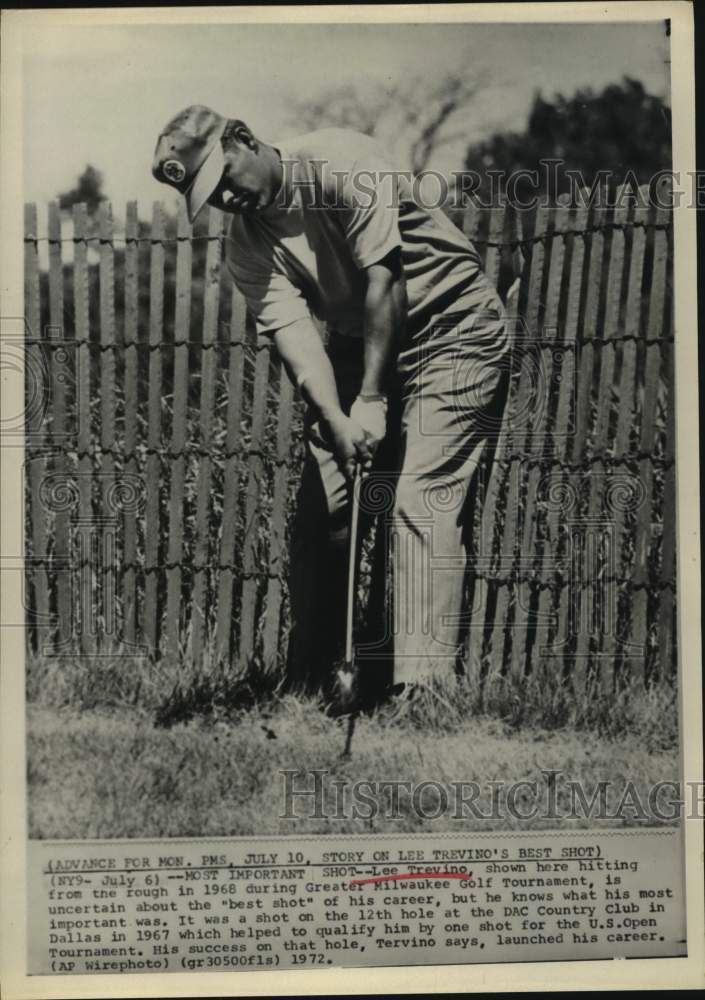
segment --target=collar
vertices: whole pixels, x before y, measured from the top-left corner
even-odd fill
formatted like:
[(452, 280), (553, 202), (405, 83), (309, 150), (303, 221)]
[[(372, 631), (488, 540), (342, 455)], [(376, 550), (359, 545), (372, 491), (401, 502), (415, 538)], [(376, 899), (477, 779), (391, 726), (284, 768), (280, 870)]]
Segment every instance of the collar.
[(294, 183), (297, 160), (283, 143), (272, 143), (273, 147), (279, 156), (282, 168), (282, 178), (280, 186), (272, 201), (263, 211), (266, 213), (287, 208), (291, 205), (296, 188)]

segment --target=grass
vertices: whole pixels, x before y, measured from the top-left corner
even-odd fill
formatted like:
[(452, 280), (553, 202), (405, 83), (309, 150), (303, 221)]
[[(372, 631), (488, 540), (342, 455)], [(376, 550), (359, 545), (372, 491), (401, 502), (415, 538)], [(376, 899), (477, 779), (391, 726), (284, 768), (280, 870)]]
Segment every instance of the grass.
[[(319, 699), (283, 693), (271, 677), (254, 668), (238, 677), (223, 667), (197, 673), (175, 665), (153, 666), (117, 659), (62, 663), (34, 658), (28, 668), (28, 753), (31, 836), (41, 838), (161, 837), (321, 833), (420, 832), (596, 826), (596, 819), (554, 820), (506, 815), (491, 820), (471, 815), (454, 819), (452, 805), (436, 820), (413, 813), (408, 796), (402, 796), (400, 817), (385, 816), (387, 798), (380, 792), (378, 814), (335, 819), (334, 781), (345, 781), (347, 792), (354, 781), (434, 781), (447, 788), (454, 782), (478, 782), (477, 810), (491, 815), (491, 782), (533, 781), (545, 793), (546, 770), (561, 770), (558, 788), (559, 814), (567, 805), (565, 781), (581, 782), (588, 801), (600, 782), (612, 781), (607, 805), (611, 812), (630, 782), (644, 803), (654, 782), (678, 779), (677, 704), (673, 691), (659, 689), (576, 703), (569, 691), (536, 680), (518, 687), (506, 678), (484, 692), (462, 683), (449, 690), (428, 692), (398, 717), (385, 706), (357, 720), (350, 758), (343, 758), (346, 722), (329, 717)], [(321, 771), (325, 816), (314, 818), (309, 800), (298, 799), (292, 819), (283, 819), (285, 770)], [(657, 822), (627, 814), (623, 818), (599, 821), (613, 826)], [(423, 800), (423, 810), (432, 816), (439, 791), (432, 788)], [(312, 787), (313, 778), (299, 776), (296, 787)]]

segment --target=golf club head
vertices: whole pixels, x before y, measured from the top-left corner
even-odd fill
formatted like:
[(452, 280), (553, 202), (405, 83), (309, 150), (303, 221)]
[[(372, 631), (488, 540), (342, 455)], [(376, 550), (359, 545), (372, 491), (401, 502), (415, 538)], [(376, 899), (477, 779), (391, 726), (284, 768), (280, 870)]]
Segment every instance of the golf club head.
[(353, 662), (345, 661), (336, 668), (334, 687), (334, 701), (336, 708), (336, 714), (344, 714), (355, 709), (357, 701), (356, 676)]

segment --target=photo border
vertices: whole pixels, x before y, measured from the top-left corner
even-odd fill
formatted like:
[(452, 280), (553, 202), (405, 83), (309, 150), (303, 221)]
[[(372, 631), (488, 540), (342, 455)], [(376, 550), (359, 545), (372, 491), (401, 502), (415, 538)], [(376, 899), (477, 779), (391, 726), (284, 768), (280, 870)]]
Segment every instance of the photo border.
[[(688, 957), (643, 962), (576, 960), (560, 962), (349, 968), (303, 971), (204, 973), (134, 975), (26, 976), (26, 816), (24, 685), (24, 630), (16, 627), (2, 630), (1, 742), (3, 791), (2, 830), (2, 971), (4, 995), (11, 998), (165, 996), (300, 995), (520, 990), (525, 992), (646, 986), (651, 989), (702, 985), (705, 945), (702, 871), (703, 824), (684, 820)], [(36, 24), (89, 25), (231, 23), (373, 23), (503, 22), (621, 22), (671, 19), (671, 89), (673, 108), (673, 170), (685, 172), (695, 169), (695, 133), (692, 4), (685, 2), (663, 3), (570, 3), (371, 6), (57, 9), (3, 10), (1, 81), (3, 158), (0, 166), (3, 316), (24, 315), (22, 261), (22, 37)], [(679, 680), (681, 700), (681, 771), (683, 782), (702, 782), (702, 696), (700, 608), (700, 515), (698, 454), (697, 269), (695, 212), (684, 205), (674, 209), (675, 342)], [(2, 520), (0, 564), (23, 558), (22, 448), (3, 448), (0, 480)], [(3, 622), (23, 620), (19, 573), (4, 573), (0, 595)], [(2, 414), (23, 412), (23, 379), (3, 375)]]

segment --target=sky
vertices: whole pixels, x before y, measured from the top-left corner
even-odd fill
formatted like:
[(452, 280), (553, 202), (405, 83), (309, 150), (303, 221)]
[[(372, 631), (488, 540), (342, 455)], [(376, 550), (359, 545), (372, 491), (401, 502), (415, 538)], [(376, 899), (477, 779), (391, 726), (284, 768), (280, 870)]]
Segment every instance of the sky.
[(158, 133), (166, 121), (187, 104), (206, 103), (226, 116), (244, 119), (262, 140), (272, 142), (300, 133), (291, 102), (319, 100), (340, 84), (413, 87), (420, 77), (432, 82), (446, 72), (472, 73), (482, 86), (463, 118), (463, 138), (447, 146), (433, 166), (447, 170), (462, 168), (463, 148), (499, 129), (523, 129), (534, 92), (571, 94), (580, 87), (600, 88), (627, 75), (641, 81), (648, 91), (668, 99), (669, 44), (660, 21), (648, 24), (516, 25), (503, 24), (167, 25), (32, 28), (23, 38), (24, 200), (43, 204), (72, 187), (88, 162), (104, 173), (104, 188), (119, 216), (127, 199), (138, 199), (141, 214), (148, 218), (151, 202), (159, 199), (171, 204), (175, 195), (151, 177), (151, 160)]

